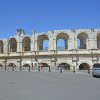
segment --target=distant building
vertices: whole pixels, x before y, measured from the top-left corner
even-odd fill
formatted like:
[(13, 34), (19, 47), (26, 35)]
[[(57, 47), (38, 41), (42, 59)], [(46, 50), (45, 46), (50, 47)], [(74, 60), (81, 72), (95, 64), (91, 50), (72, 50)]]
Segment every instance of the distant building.
[[(84, 70), (89, 68), (91, 69), (93, 64), (96, 62), (100, 63), (100, 29), (79, 29), (61, 30), (53, 30), (39, 34), (34, 31), (31, 36), (25, 34), (24, 30), (20, 29), (17, 29), (16, 34), (6, 39), (0, 39), (0, 67), (1, 69), (10, 70), (38, 70), (38, 65), (39, 63), (43, 63), (45, 65), (49, 65), (51, 68), (51, 70), (57, 70), (57, 66), (61, 65), (62, 67), (63, 65), (63, 70), (73, 70), (73, 68), (76, 70)], [(59, 39), (63, 39), (64, 43), (64, 46), (60, 48), (60, 47), (57, 46), (57, 42)], [(44, 48), (43, 43), (44, 40), (48, 40), (48, 47)]]

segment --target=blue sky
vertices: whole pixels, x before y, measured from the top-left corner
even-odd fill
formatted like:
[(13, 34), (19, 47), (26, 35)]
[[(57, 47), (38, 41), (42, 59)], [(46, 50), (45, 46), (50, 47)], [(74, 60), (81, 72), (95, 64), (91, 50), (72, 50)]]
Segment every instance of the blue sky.
[(17, 28), (20, 28), (24, 29), (27, 34), (31, 34), (33, 30), (36, 30), (38, 32), (47, 32), (48, 30), (59, 29), (70, 29), (77, 28), (75, 29), (82, 28), (100, 28), (100, 0), (0, 0), (0, 38), (5, 38), (15, 34)]

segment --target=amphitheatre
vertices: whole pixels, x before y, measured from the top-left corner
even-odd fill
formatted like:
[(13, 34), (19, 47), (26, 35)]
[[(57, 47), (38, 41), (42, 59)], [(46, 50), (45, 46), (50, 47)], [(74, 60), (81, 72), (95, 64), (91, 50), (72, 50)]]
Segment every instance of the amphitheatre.
[[(73, 69), (77, 71), (91, 69), (94, 63), (99, 63), (100, 61), (100, 29), (90, 28), (92, 29), (75, 29), (57, 30), (49, 30), (48, 32), (44, 32), (38, 33), (34, 31), (33, 31), (31, 35), (26, 34), (24, 30), (22, 29), (17, 29), (14, 35), (4, 39), (0, 39), (0, 69), (3, 70), (30, 70), (28, 71), (34, 70), (38, 70), (38, 66), (42, 63), (45, 67), (50, 66), (50, 69), (53, 70), (57, 70), (58, 66), (61, 65), (64, 71), (65, 70), (69, 70), (69, 71), (73, 70)], [(59, 46), (58, 43), (59, 39), (63, 41), (63, 46)], [(47, 42), (48, 47), (44, 47), (44, 41)], [(45, 70), (47, 69), (46, 67)]]

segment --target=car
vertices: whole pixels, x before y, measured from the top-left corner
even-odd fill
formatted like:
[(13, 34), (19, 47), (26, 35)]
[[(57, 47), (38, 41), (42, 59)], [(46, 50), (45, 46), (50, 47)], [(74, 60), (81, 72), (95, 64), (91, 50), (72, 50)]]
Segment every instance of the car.
[(92, 76), (95, 77), (100, 77), (100, 63), (96, 63), (93, 65), (92, 72)]

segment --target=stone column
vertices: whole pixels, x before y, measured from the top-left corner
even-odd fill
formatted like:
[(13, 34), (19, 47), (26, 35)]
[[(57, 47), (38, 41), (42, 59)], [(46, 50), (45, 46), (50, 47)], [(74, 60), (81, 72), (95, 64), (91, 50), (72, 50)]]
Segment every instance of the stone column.
[(35, 35), (34, 46), (34, 51), (38, 51), (38, 37), (36, 33)]
[(53, 45), (52, 43), (53, 47), (53, 50), (56, 50), (57, 48), (57, 43), (56, 36), (57, 35), (53, 34)]
[(68, 44), (68, 49), (70, 49), (70, 37), (68, 40), (67, 46)]
[(30, 51), (33, 51), (33, 40), (31, 38), (30, 47)]
[(70, 47), (69, 49), (75, 49), (75, 44), (76, 46), (75, 39), (75, 30), (72, 30), (69, 35), (70, 37), (70, 45), (69, 43)]
[(97, 48), (100, 49), (100, 39), (97, 39)]
[(20, 42), (20, 47), (19, 45), (20, 49), (19, 47), (21, 53), (23, 51), (22, 42)]
[(97, 38), (94, 38), (93, 41), (93, 49), (97, 49)]
[(48, 50), (50, 51), (54, 49), (54, 40), (53, 42), (54, 38), (53, 40), (54, 36), (54, 31), (52, 30), (47, 33), (49, 33), (48, 38), (49, 36), (49, 44), (48, 48), (49, 46)]
[(8, 52), (8, 43), (7, 39), (3, 41), (3, 52), (6, 53)]
[(92, 39), (93, 38), (88, 38), (87, 43), (87, 49), (92, 49), (92, 44), (93, 46)]
[(78, 49), (77, 41), (77, 37), (74, 37), (74, 49)]
[(68, 40), (68, 50), (71, 49), (73, 49), (73, 40), (74, 39), (70, 38)]
[(21, 36), (18, 36), (17, 39), (18, 43), (17, 41), (17, 52), (22, 52), (22, 40)]
[(38, 41), (37, 42), (38, 37), (36, 32), (34, 31), (32, 34), (32, 40), (31, 38), (32, 42), (32, 51), (38, 51), (37, 43)]

